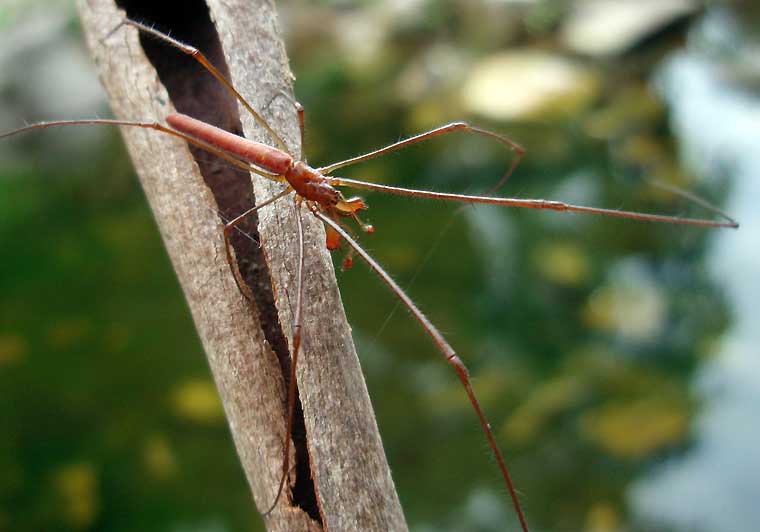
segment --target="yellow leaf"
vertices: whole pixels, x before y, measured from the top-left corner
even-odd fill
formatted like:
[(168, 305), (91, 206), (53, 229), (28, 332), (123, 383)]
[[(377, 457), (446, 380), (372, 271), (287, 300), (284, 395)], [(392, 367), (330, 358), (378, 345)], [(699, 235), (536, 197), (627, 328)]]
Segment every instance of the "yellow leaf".
[(689, 424), (688, 408), (684, 401), (671, 397), (663, 398), (647, 398), (625, 403), (615, 403), (604, 405), (583, 415), (580, 421), (580, 429), (583, 436), (611, 455), (627, 459), (640, 459), (678, 443), (687, 435)]
[(53, 483), (62, 505), (63, 519), (73, 528), (88, 528), (96, 519), (99, 509), (99, 499), (97, 489), (97, 476), (94, 468), (91, 464), (83, 463), (78, 463), (61, 467), (54, 475)]
[(224, 412), (216, 388), (210, 380), (189, 380), (179, 384), (171, 394), (171, 401), (175, 414), (179, 417), (190, 421), (202, 423), (216, 423), (224, 420)]

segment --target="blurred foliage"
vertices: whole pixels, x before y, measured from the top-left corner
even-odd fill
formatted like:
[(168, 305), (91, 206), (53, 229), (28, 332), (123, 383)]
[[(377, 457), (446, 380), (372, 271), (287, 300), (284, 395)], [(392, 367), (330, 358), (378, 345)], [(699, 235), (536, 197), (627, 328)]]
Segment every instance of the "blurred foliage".
[[(21, 137), (0, 147), (0, 239), (5, 249), (0, 267), (0, 413), (4, 436), (0, 445), (0, 530), (247, 530), (260, 527), (186, 306), (116, 132), (98, 132), (81, 150), (60, 130)], [(651, 464), (688, 447), (696, 405), (688, 382), (729, 319), (721, 297), (703, 269), (705, 230), (544, 212), (517, 212), (481, 207), (459, 210), (442, 204), (374, 195), (367, 196), (376, 233), (362, 241), (449, 337), (472, 371), (476, 389), (504, 448), (530, 522), (540, 530), (615, 530), (629, 522), (625, 488)], [(679, 165), (664, 106), (648, 86), (653, 70), (682, 40), (697, 11), (634, 43), (620, 55), (599, 57), (578, 55), (563, 44), (560, 31), (573, 3), (422, 0), (411, 2), (281, 2), (280, 8), (299, 99), (307, 110), (307, 157), (317, 165), (350, 157), (445, 122), (464, 119), (509, 135), (529, 152), (500, 194), (554, 199), (643, 212), (703, 215), (684, 199), (648, 185), (652, 178), (719, 200), (724, 183), (700, 181)], [(398, 490), (410, 525), (419, 530), (502, 530), (514, 517), (471, 408), (452, 373), (439, 359), (425, 336), (362, 265), (338, 276)], [(498, 181), (514, 155), (484, 139), (455, 134), (345, 171), (347, 177), (428, 189), (482, 193)], [(504, 55), (520, 60), (521, 75), (558, 88), (540, 95), (542, 105), (514, 112), (521, 84), (511, 87)], [(19, 120), (44, 118), (21, 88), (0, 84), (3, 118), (11, 107)], [(70, 43), (77, 35), (72, 12), (56, 38)], [(18, 72), (30, 58), (20, 52), (10, 73)], [(538, 67), (536, 59), (550, 63), (549, 75)], [(568, 72), (564, 86), (555, 78), (557, 71)], [(483, 76), (486, 88), (471, 88)]]

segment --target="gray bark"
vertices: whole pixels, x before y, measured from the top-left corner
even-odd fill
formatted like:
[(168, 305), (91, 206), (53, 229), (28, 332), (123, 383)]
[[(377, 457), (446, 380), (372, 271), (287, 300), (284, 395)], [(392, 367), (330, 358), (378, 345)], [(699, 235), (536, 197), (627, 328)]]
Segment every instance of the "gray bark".
[[(222, 236), (223, 222), (217, 214), (230, 206), (218, 205), (225, 192), (219, 182), (212, 194), (214, 176), (203, 175), (186, 144), (170, 136), (139, 128), (123, 128), (123, 134), (189, 305), (225, 409), (235, 445), (259, 511), (267, 509), (275, 496), (281, 473), (286, 401), (282, 363), (270, 338), (274, 329), (292, 345), (291, 327), (296, 295), (295, 278), (297, 253), (293, 199), (284, 199), (260, 212), (257, 226), (266, 274), (262, 280), (273, 295), (274, 308), (251, 305), (238, 290), (226, 261)], [(303, 406), (310, 466), (322, 525), (290, 501), (288, 489), (266, 522), (269, 530), (400, 530), (407, 529), (387, 464), (335, 280), (331, 259), (325, 249), (323, 227), (305, 211), (306, 252), (302, 349), (296, 374)], [(208, 5), (219, 35), (233, 85), (259, 110), (295, 153), (299, 154), (296, 114), (289, 100), (275, 97), (280, 90), (292, 95), (292, 78), (277, 27), (274, 7), (270, 1), (208, 0)], [(124, 16), (110, 0), (80, 0), (80, 9), (87, 40), (117, 118), (158, 121), (174, 110), (175, 104), (148, 60), (134, 28), (122, 28), (108, 36)], [(241, 107), (239, 114), (246, 137), (271, 143), (264, 131)], [(257, 201), (272, 197), (281, 187), (254, 175), (251, 189)], [(239, 111), (233, 105), (218, 114), (234, 116)]]

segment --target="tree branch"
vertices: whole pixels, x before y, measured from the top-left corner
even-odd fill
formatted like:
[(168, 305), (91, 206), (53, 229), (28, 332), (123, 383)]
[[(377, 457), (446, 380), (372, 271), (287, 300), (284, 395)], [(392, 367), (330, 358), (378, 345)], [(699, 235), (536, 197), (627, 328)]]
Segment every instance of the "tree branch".
[[(260, 512), (274, 501), (281, 471), (286, 405), (285, 383), (296, 291), (295, 280), (297, 245), (293, 202), (285, 199), (265, 209), (245, 228), (261, 245), (237, 234), (235, 248), (240, 268), (258, 301), (254, 306), (240, 295), (225, 259), (220, 215), (228, 218), (255, 202), (274, 196), (278, 185), (220, 166), (210, 155), (189, 150), (186, 144), (152, 131), (127, 127), (124, 137), (189, 305), (221, 397), (240, 459)], [(283, 496), (266, 522), (269, 530), (404, 530), (406, 526), (394, 489), (337, 287), (321, 224), (305, 214), (306, 250), (303, 344), (297, 372), (306, 436), (298, 452), (300, 466), (289, 480), (296, 485)], [(80, 0), (80, 8), (87, 39), (117, 118), (159, 120), (176, 109), (233, 131), (242, 130), (248, 138), (271, 142), (256, 122), (205, 74), (188, 75), (192, 60), (125, 27), (109, 35), (123, 17), (111, 0)], [(208, 0), (208, 8), (217, 30), (201, 16), (188, 15), (192, 2), (158, 3), (173, 10), (139, 11), (134, 2), (118, 2), (130, 13), (200, 48), (220, 70), (229, 72), (233, 84), (297, 153), (298, 132), (295, 111), (288, 98), (277, 98), (278, 93), (292, 94), (292, 77), (277, 29), (274, 8), (270, 1)]]

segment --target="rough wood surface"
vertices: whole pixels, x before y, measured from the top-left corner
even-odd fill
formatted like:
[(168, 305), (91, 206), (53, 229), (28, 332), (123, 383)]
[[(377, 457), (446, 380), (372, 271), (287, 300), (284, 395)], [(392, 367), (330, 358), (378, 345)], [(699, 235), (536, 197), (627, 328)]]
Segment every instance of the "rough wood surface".
[[(225, 260), (221, 221), (216, 212), (221, 191), (212, 192), (185, 143), (153, 131), (125, 127), (124, 136), (189, 305), (225, 408), (235, 445), (260, 512), (273, 502), (280, 475), (285, 421), (285, 391), (281, 365), (263, 330), (267, 327), (277, 327), (290, 342), (295, 290), (296, 239), (293, 202), (286, 199), (260, 213), (258, 229), (276, 309), (257, 309), (240, 295)], [(305, 213), (306, 252), (303, 342), (297, 378), (303, 405), (310, 465), (319, 508), (319, 519), (313, 518), (284, 495), (266, 523), (269, 530), (404, 530), (406, 526), (393, 485), (335, 281), (331, 260), (324, 246), (324, 229), (311, 215)], [(208, 6), (220, 37), (233, 84), (286, 140), (298, 155), (296, 113), (287, 98), (273, 98), (280, 90), (292, 95), (292, 78), (278, 33), (274, 8), (270, 1), (208, 0)], [(80, 9), (87, 40), (116, 116), (123, 119), (160, 120), (175, 108), (151, 63), (146, 58), (136, 30), (125, 27), (109, 35), (124, 16), (110, 0), (80, 0)], [(268, 141), (261, 129), (242, 108), (239, 115), (246, 137)], [(253, 193), (258, 200), (272, 197), (277, 187), (254, 176)], [(266, 323), (278, 314), (277, 323)]]

